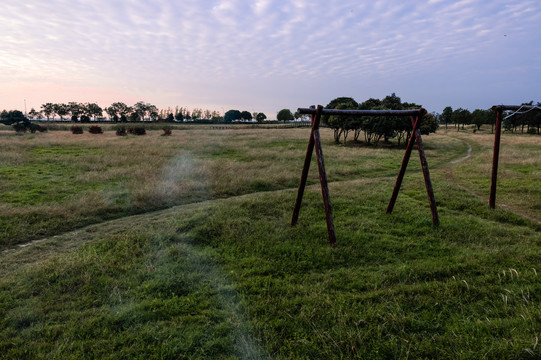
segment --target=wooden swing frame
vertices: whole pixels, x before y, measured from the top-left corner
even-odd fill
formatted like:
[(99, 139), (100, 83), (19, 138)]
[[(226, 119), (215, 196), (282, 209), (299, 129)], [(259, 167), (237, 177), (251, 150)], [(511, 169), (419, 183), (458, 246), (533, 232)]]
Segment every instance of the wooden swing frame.
[(294, 208), (291, 222), (291, 226), (295, 226), (298, 220), (301, 205), (308, 174), (313, 153), (315, 148), (322, 194), (324, 204), (329, 242), (330, 246), (335, 246), (336, 242), (336, 235), (326, 173), (325, 169), (319, 128), (322, 115), (373, 116), (382, 116), (386, 117), (397, 116), (410, 116), (412, 124), (412, 134), (409, 140), (402, 163), (386, 213), (390, 214), (393, 210), (410, 157), (413, 147), (416, 141), (420, 158), (425, 184), (430, 206), (434, 226), (439, 226), (439, 219), (427, 161), (422, 141), (421, 133), (419, 128), (422, 117), (427, 113), (423, 108), (411, 110), (347, 110), (325, 109), (320, 104), (318, 107), (302, 108), (298, 109), (299, 114), (307, 114), (311, 115), (311, 131), (297, 195)]

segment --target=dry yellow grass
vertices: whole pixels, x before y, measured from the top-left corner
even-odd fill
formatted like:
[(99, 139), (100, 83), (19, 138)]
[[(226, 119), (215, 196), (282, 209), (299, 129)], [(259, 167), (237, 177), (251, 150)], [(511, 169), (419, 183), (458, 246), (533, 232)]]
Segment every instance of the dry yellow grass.
[[(186, 130), (174, 130), (171, 136), (161, 136), (162, 130), (147, 131), (147, 136), (118, 137), (113, 130), (97, 135), (90, 134), (74, 135), (67, 131), (51, 131), (47, 133), (20, 136), (12, 132), (1, 133), (0, 151), (5, 155), (0, 160), (0, 217), (9, 222), (21, 216), (16, 237), (29, 231), (26, 226), (46, 226), (49, 217), (56, 217), (59, 230), (71, 225), (61, 224), (99, 221), (101, 219), (209, 199), (226, 197), (261, 191), (297, 188), (310, 132), (309, 128), (289, 129), (236, 128), (223, 130), (202, 126), (193, 126)], [(322, 128), (323, 149), (329, 182), (367, 178), (383, 177), (390, 183), (394, 182), (404, 152), (404, 148), (366, 147), (350, 143), (346, 146), (334, 144), (331, 130)], [(430, 167), (434, 169), (458, 156), (461, 151), (457, 146), (461, 141), (442, 135), (434, 134), (424, 138)], [(308, 182), (313, 184), (319, 182), (314, 156)], [(419, 162), (414, 153), (409, 169), (419, 172)]]
[[(514, 208), (536, 219), (541, 219), (541, 168), (541, 137), (537, 136), (512, 134), (504, 133), (501, 138), (497, 185), (496, 203)], [(494, 134), (469, 134), (448, 132), (448, 134), (471, 144), (473, 151), (471, 158), (453, 166), (453, 175), (456, 181), (483, 197), (488, 198), (490, 190), (493, 156)]]

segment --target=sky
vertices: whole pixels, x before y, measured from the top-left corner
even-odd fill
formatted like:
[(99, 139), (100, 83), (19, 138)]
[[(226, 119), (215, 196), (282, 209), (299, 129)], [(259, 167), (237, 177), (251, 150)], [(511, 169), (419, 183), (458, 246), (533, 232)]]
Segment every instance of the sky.
[(234, 0), (0, 0), (0, 109), (39, 110), (43, 103), (96, 102), (103, 108), (117, 101), (132, 105), (139, 101), (151, 103), (162, 109), (176, 106), (214, 110), (224, 112), (230, 109), (264, 112), (272, 119), (281, 108), (295, 109), (319, 104), (324, 105), (339, 96), (352, 97), (359, 102), (396, 93), (403, 101), (419, 103), (430, 112), (440, 112), (447, 106), (474, 109), (500, 104), (513, 105), (532, 100), (541, 102), (541, 1), (465, 0), (458, 1), (442, 0), (256, 0), (252, 1)]

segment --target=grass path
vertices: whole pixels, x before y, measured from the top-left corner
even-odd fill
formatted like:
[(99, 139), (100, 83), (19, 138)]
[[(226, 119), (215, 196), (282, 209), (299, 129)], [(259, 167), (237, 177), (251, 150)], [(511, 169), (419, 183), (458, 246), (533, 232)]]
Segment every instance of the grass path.
[(338, 246), (331, 250), (326, 242), (318, 182), (307, 187), (299, 225), (291, 229), (289, 222), (297, 187), (202, 201), (97, 223), (61, 234), (33, 241), (0, 254), (0, 287), (0, 314), (8, 318), (0, 345), (15, 354), (48, 358), (83, 358), (97, 351), (97, 358), (178, 358), (203, 358), (226, 352), (224, 358), (443, 358), (510, 358), (535, 358), (538, 354), (539, 317), (538, 239), (532, 223), (500, 210), (491, 211), (475, 197), (465, 196), (467, 189), (447, 180), (454, 166), (477, 156), (469, 145), (467, 151), (433, 167), (438, 199), (444, 220), (439, 228), (432, 228), (420, 171), (409, 172), (394, 215), (385, 215), (385, 207), (395, 175), (329, 182), (340, 237)]
[[(454, 178), (453, 173), (452, 165), (454, 165), (465, 161), (471, 158), (473, 150), (472, 145), (463, 139), (459, 139), (463, 142), (467, 144), (468, 148), (467, 154), (464, 156), (455, 160), (451, 161), (447, 164), (444, 164), (445, 169), (446, 179), (455, 186), (465, 191), (483, 201), (488, 204), (489, 198), (480, 194), (469, 188), (463, 184), (461, 184)], [(500, 203), (498, 205), (506, 210), (511, 212), (515, 214), (526, 218), (541, 225), (541, 220), (526, 213), (517, 208), (507, 204)], [(457, 137), (449, 136), (452, 138), (456, 138)]]
[[(195, 204), (207, 204), (218, 201), (223, 201), (229, 199), (249, 197), (271, 192), (276, 193), (297, 190), (297, 186), (292, 188), (271, 191), (257, 192), (234, 196), (230, 196), (224, 199), (213, 199), (187, 204), (173, 206), (165, 209), (155, 210), (135, 215), (130, 215), (103, 222), (96, 223), (66, 232), (65, 235), (75, 234), (81, 232), (92, 232), (94, 227), (101, 227), (105, 224), (114, 224), (117, 222), (121, 223), (124, 221), (146, 221), (142, 219), (149, 216), (165, 214), (171, 211), (176, 211), (181, 208), (189, 207)], [(454, 136), (446, 135), (447, 137), (459, 140), (466, 144), (468, 148), (465, 155), (435, 167), (435, 170), (443, 168), (445, 172), (445, 177), (448, 182), (485, 202), (488, 202), (488, 198), (477, 193), (463, 184), (457, 182), (453, 175), (453, 166), (472, 158), (473, 152), (472, 145), (465, 140)], [(10, 253), (14, 251), (46, 242), (50, 239), (57, 239), (65, 234), (58, 234), (54, 236), (38, 239), (25, 243), (19, 244), (15, 247), (3, 250), (0, 255)], [(512, 206), (500, 203), (498, 205), (506, 210), (535, 222), (541, 225), (541, 220), (527, 214)], [(66, 249), (72, 249), (75, 245), (68, 241), (66, 243)], [(329, 184), (340, 183), (351, 181), (356, 179), (346, 180), (330, 182)], [(377, 179), (387, 179), (393, 177), (384, 176)], [(315, 184), (310, 187), (317, 188), (320, 184)], [(318, 171), (312, 166), (311, 171)]]

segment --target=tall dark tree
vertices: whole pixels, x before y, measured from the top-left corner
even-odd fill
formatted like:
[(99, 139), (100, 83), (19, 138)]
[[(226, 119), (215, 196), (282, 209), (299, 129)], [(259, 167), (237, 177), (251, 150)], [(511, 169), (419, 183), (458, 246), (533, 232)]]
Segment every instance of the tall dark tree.
[[(344, 144), (347, 140), (347, 136), (350, 130), (355, 130), (360, 123), (360, 118), (356, 118), (348, 116), (333, 115), (333, 116), (324, 115), (322, 118), (322, 122), (330, 127), (333, 131), (335, 143), (339, 143), (342, 136), (344, 136)], [(326, 109), (358, 109), (358, 104), (353, 98), (347, 97), (340, 97), (334, 99), (327, 104)]]
[(294, 116), (290, 109), (281, 109), (277, 114), (277, 120), (280, 121), (285, 121), (283, 122), (294, 120)]
[(232, 121), (239, 120), (242, 118), (242, 115), (240, 111), (238, 110), (229, 110), (225, 113), (224, 118), (224, 122), (227, 123), (231, 123)]
[(98, 116), (99, 117), (103, 116), (103, 110), (98, 104), (94, 103), (88, 103), (87, 105), (86, 103), (87, 115), (94, 118), (94, 120), (96, 120)]
[(460, 125), (461, 123), (464, 130), (464, 126), (470, 124), (471, 122), (471, 114), (469, 110), (461, 108), (457, 108), (459, 109), (454, 110), (451, 117), (451, 121), (458, 125), (458, 130), (460, 129)]
[(67, 104), (59, 103), (55, 104), (54, 105), (54, 112), (58, 115), (60, 116), (60, 120), (62, 121), (64, 116), (68, 115), (69, 113), (69, 108)]
[(446, 130), (448, 127), (448, 123), (452, 122), (451, 121), (453, 110), (450, 106), (448, 106), (444, 108), (442, 113), (440, 116), (440, 122), (442, 122), (445, 124)]
[(42, 104), (41, 107), (43, 113), (46, 117), (48, 121), (49, 119), (52, 114), (54, 119), (54, 104), (52, 103), (44, 103), (46, 104)]
[(246, 111), (242, 111), (241, 114), (241, 116), (242, 120), (247, 121), (251, 121), (253, 118), (252, 114), (250, 112)]
[(263, 113), (262, 114), (261, 112), (256, 115), (256, 120), (258, 123), (262, 123), (266, 118), (267, 120), (267, 116)]
[(22, 122), (29, 122), (29, 121), (21, 111), (17, 110), (8, 111), (4, 110), (0, 115), (0, 122), (1, 122), (6, 125), (11, 125), (16, 124)]
[(116, 115), (122, 118), (122, 116), (128, 116), (132, 111), (131, 107), (122, 102), (115, 102), (110, 105), (106, 110), (109, 115), (112, 116)]
[(476, 126), (476, 130), (480, 130), (481, 126), (485, 124), (490, 124), (490, 121), (492, 110), (485, 110), (477, 109), (472, 112), (471, 117), (471, 123), (475, 125)]
[[(147, 113), (148, 107), (146, 103), (142, 101), (140, 101), (135, 104), (134, 104), (132, 108), (134, 113), (137, 114), (137, 119), (143, 121), (144, 121), (146, 113)], [(135, 120), (135, 116), (133, 116), (131, 117), (132, 121), (137, 121)]]
[(32, 107), (28, 114), (29, 118), (32, 119), (37, 118), (39, 119), (40, 114), (33, 108)]

